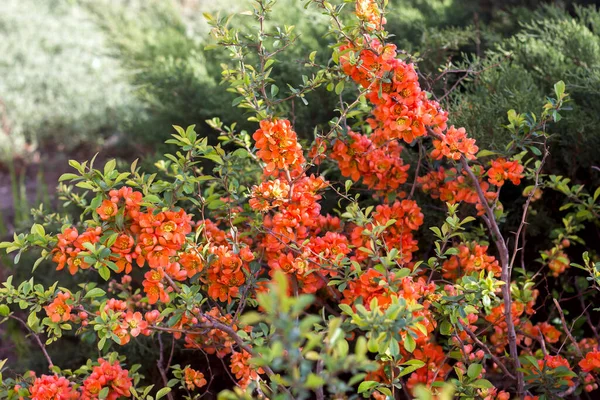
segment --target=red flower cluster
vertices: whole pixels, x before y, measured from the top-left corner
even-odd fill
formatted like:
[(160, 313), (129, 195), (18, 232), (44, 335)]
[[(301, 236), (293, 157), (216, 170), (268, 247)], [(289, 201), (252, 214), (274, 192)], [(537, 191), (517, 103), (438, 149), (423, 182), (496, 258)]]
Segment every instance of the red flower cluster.
[(546, 322), (539, 323), (535, 326), (530, 323), (532, 322), (527, 322), (522, 325), (522, 331), (527, 334), (531, 337), (526, 337), (524, 341), (527, 346), (531, 345), (533, 342), (532, 338), (536, 338), (542, 335), (545, 341), (552, 344), (559, 341), (561, 336), (561, 332), (553, 326)]
[[(53, 260), (58, 263), (58, 271), (68, 264), (70, 273), (75, 274), (78, 269), (86, 269), (90, 267), (78, 253), (85, 251), (84, 243), (98, 243), (101, 237), (107, 237), (106, 242), (101, 243), (111, 248), (110, 262), (114, 263), (116, 272), (130, 273), (134, 262), (140, 267), (147, 265), (153, 270), (146, 273), (143, 285), (151, 305), (158, 301), (169, 302), (168, 289), (163, 280), (167, 276), (176, 280), (183, 280), (202, 270), (202, 263), (197, 253), (192, 249), (185, 251), (186, 235), (191, 232), (191, 217), (182, 210), (176, 211), (157, 211), (150, 208), (143, 210), (141, 204), (143, 197), (141, 193), (129, 187), (123, 187), (118, 190), (111, 190), (108, 196), (95, 211), (105, 223), (100, 227), (90, 228), (80, 235), (74, 227), (66, 228), (62, 234), (57, 235), (58, 241), (53, 251)], [(122, 216), (123, 223), (117, 223), (116, 218)]]
[(72, 386), (70, 381), (66, 378), (61, 376), (55, 375), (50, 376), (46, 375), (42, 375), (40, 378), (36, 378), (33, 385), (29, 388), (31, 399), (40, 400), (74, 400), (80, 398), (79, 394)]
[(378, 6), (376, 0), (357, 0), (355, 13), (358, 18), (371, 25), (373, 27), (367, 26), (368, 30), (376, 29), (380, 29), (382, 25), (386, 23), (386, 19), (382, 15), (381, 11)]
[(64, 230), (64, 232), (57, 235), (57, 242), (56, 247), (52, 250), (53, 256), (52, 260), (58, 264), (57, 270), (61, 270), (68, 265), (69, 272), (73, 275), (80, 269), (87, 269), (91, 266), (85, 262), (83, 257), (79, 253), (87, 251), (84, 246), (84, 242), (93, 244), (98, 242), (102, 232), (101, 228), (88, 228), (84, 233), (79, 234), (76, 228), (72, 227)]
[[(550, 355), (546, 355), (542, 360), (537, 360), (538, 365), (539, 369), (531, 367), (531, 376), (530, 381), (538, 379), (544, 381), (545, 378), (542, 376), (544, 367), (548, 370), (555, 369), (559, 367), (564, 367), (571, 371), (570, 363), (563, 357), (559, 355), (554, 356)], [(561, 381), (565, 382), (569, 387), (574, 385), (573, 376), (562, 376)], [(563, 384), (558, 382), (557, 381), (556, 386), (558, 388)]]
[[(516, 328), (522, 331), (526, 334), (541, 333), (550, 340), (550, 344), (561, 333), (551, 326), (539, 324), (533, 327), (526, 317), (535, 314), (533, 307), (539, 292), (535, 290), (531, 300), (526, 304), (513, 299), (511, 310), (511, 317)], [(485, 316), (485, 320), (489, 322), (493, 328), (493, 332), (489, 338), (491, 343), (494, 345), (497, 353), (503, 353), (508, 343), (506, 319), (505, 318), (504, 305), (498, 305), (490, 310), (489, 314)], [(526, 345), (531, 344), (530, 338), (520, 334), (516, 336), (518, 345), (522, 342)]]
[[(216, 354), (218, 358), (223, 358), (228, 354), (232, 353), (235, 342), (228, 334), (218, 329), (212, 329), (207, 332), (201, 334), (186, 334), (185, 339), (185, 348), (201, 349), (210, 354)], [(208, 312), (204, 314), (208, 315), (202, 318), (202, 323), (208, 322), (207, 318), (211, 318), (231, 327), (234, 332), (238, 330), (237, 325), (233, 323), (233, 317), (229, 314), (222, 315), (218, 308), (214, 307)], [(187, 327), (185, 322), (180, 325), (183, 328)], [(193, 321), (187, 321), (191, 323)]]
[(361, 177), (364, 184), (371, 189), (378, 191), (384, 194), (397, 191), (399, 187), (407, 181), (409, 165), (404, 165), (401, 155), (403, 147), (396, 141), (390, 141), (380, 146), (376, 145), (366, 136), (350, 131), (348, 140), (336, 139), (330, 158), (337, 161), (342, 175), (350, 178), (354, 181), (359, 181)]
[(188, 390), (194, 390), (201, 387), (206, 386), (207, 382), (204, 376), (204, 374), (189, 367), (184, 368), (184, 377), (186, 386)]
[(587, 353), (584, 359), (579, 362), (579, 365), (584, 372), (596, 372), (596, 373), (600, 372), (600, 351), (595, 350)]
[(394, 139), (401, 139), (408, 143), (421, 136), (425, 136), (427, 127), (440, 134), (446, 129), (447, 113), (442, 110), (437, 102), (429, 100), (425, 92), (421, 90), (416, 72), (413, 64), (408, 64), (397, 58), (396, 46), (389, 44), (384, 46), (376, 39), (367, 39), (359, 43), (360, 48), (351, 43), (341, 46), (340, 64), (344, 72), (356, 82), (369, 90), (367, 97), (374, 107), (372, 114), (373, 118), (368, 121), (374, 130), (373, 141), (379, 145)]
[(557, 277), (561, 274), (568, 268), (570, 268), (570, 261), (566, 253), (562, 251), (560, 247), (555, 247), (550, 250), (543, 252), (548, 257), (546, 261), (551, 272), (552, 276)]
[(455, 129), (452, 125), (448, 130), (445, 135), (440, 135), (440, 137), (433, 140), (434, 149), (431, 153), (432, 158), (440, 160), (444, 157), (457, 161), (463, 156), (471, 160), (475, 159), (478, 148), (475, 144), (475, 139), (468, 138), (464, 128)]
[(265, 373), (262, 368), (254, 369), (250, 366), (250, 362), (251, 355), (243, 349), (241, 352), (233, 352), (230, 363), (230, 367), (231, 371), (235, 376), (238, 380), (238, 384), (243, 390), (247, 387), (252, 380), (257, 381), (259, 374)]
[[(459, 174), (456, 168), (445, 169), (441, 166), (438, 170), (432, 171), (425, 175), (417, 178), (417, 182), (425, 193), (429, 193), (431, 197), (452, 204), (463, 202), (471, 204), (475, 204), (480, 216), (484, 212), (478, 195), (470, 178), (464, 170)], [(497, 193), (490, 190), (490, 185), (486, 182), (482, 180), (482, 168), (475, 166), (472, 169), (477, 178), (486, 198), (489, 204), (497, 198)]]
[(209, 248), (209, 252), (215, 256), (213, 261), (208, 268), (208, 277), (205, 281), (209, 284), (208, 293), (213, 299), (217, 299), (224, 302), (231, 302), (232, 298), (238, 296), (239, 292), (239, 287), (244, 284), (246, 280), (244, 270), (249, 271), (248, 263), (254, 260), (254, 256), (248, 247), (243, 247), (237, 255), (230, 246), (224, 245), (214, 246)]
[(435, 382), (443, 382), (452, 368), (446, 361), (446, 354), (441, 346), (435, 343), (427, 342), (421, 347), (416, 349), (412, 354), (412, 358), (425, 362), (425, 366), (418, 369), (410, 375), (406, 383), (407, 388), (412, 392), (415, 387), (420, 384), (428, 386)]
[(446, 260), (443, 265), (443, 277), (447, 279), (456, 279), (460, 276), (483, 270), (491, 272), (496, 276), (500, 276), (501, 270), (498, 262), (494, 257), (487, 254), (488, 246), (481, 245), (475, 242), (462, 244), (457, 247), (459, 253)]
[(132, 384), (132, 378), (128, 376), (128, 371), (121, 368), (117, 360), (112, 365), (109, 361), (99, 358), (98, 361), (100, 365), (94, 367), (91, 374), (83, 383), (81, 400), (87, 400), (98, 399), (100, 391), (105, 388), (109, 389), (105, 399), (110, 400), (115, 400), (121, 397), (130, 397), (131, 394), (129, 390)]
[(499, 158), (499, 159), (492, 161), (490, 169), (488, 171), (488, 181), (492, 184), (501, 187), (506, 180), (510, 180), (514, 185), (519, 185), (523, 176), (524, 167), (517, 160), (509, 161), (503, 158)]
[(370, 250), (374, 252), (373, 246), (369, 236), (365, 234), (365, 230), (370, 231), (375, 225), (382, 226), (387, 226), (389, 221), (394, 220), (392, 224), (388, 226), (381, 236), (386, 245), (384, 250), (388, 252), (393, 249), (398, 250), (398, 260), (407, 264), (411, 262), (414, 252), (418, 250), (418, 244), (411, 232), (415, 231), (422, 225), (424, 217), (416, 202), (412, 200), (395, 201), (391, 206), (386, 204), (378, 205), (373, 215), (373, 222), (364, 226), (356, 226), (351, 233), (351, 242), (357, 249), (353, 258), (357, 261), (363, 261), (370, 257), (369, 253), (359, 249), (361, 247)]
[(287, 120), (275, 120), (264, 120), (260, 122), (260, 128), (253, 135), (258, 150), (257, 156), (266, 163), (264, 170), (265, 174), (269, 175), (276, 173), (280, 170), (290, 171), (295, 177), (302, 172), (302, 167), (305, 162), (301, 147), (297, 140), (296, 134), (292, 129), (290, 122)]
[(349, 281), (347, 289), (342, 292), (343, 298), (342, 303), (352, 306), (360, 300), (365, 307), (369, 309), (371, 301), (376, 298), (380, 308), (385, 310), (391, 303), (393, 297), (402, 297), (410, 304), (421, 303), (424, 307), (421, 309), (413, 312), (414, 317), (423, 317), (421, 324), (425, 327), (427, 334), (418, 330), (416, 340), (418, 344), (423, 344), (429, 342), (429, 334), (434, 330), (436, 323), (432, 315), (429, 310), (430, 302), (427, 297), (435, 291), (435, 283), (428, 284), (424, 278), (415, 279), (411, 277), (407, 277), (400, 279), (396, 278), (393, 273), (389, 273), (387, 277), (377, 270), (370, 268), (358, 276), (357, 279)]

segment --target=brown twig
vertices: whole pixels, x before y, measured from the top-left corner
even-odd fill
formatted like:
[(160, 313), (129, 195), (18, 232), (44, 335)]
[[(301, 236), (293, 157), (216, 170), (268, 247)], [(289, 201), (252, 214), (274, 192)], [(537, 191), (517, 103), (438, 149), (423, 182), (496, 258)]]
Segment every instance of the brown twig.
[[(522, 399), (524, 391), (524, 379), (523, 372), (520, 371), (521, 365), (518, 355), (518, 350), (516, 332), (511, 312), (512, 306), (512, 296), (510, 287), (511, 281), (511, 273), (509, 255), (508, 249), (504, 238), (501, 233), (493, 211), (489, 205), (481, 187), (479, 181), (470, 167), (466, 158), (463, 155), (460, 160), (462, 166), (473, 183), (473, 186), (479, 198), (480, 203), (485, 212), (482, 218), (486, 224), (491, 234), (499, 254), (501, 266), (501, 280), (505, 283), (502, 287), (504, 306), (505, 321), (507, 326), (507, 333), (509, 349), (516, 375), (517, 385), (517, 397)], [(434, 132), (431, 128), (427, 128), (428, 133), (431, 137), (440, 138), (441, 135)]]
[(544, 154), (540, 164), (535, 173), (535, 180), (533, 189), (530, 192), (525, 203), (523, 212), (520, 224), (516, 233), (515, 234), (515, 242), (512, 257), (510, 262), (509, 267), (512, 271), (519, 249), (519, 241), (521, 233), (526, 225), (527, 216), (532, 199), (536, 191), (539, 186), (539, 177), (543, 166), (549, 153), (546, 143), (544, 141)]
[(41, 350), (49, 365), (49, 368), (52, 368), (54, 365), (47, 351), (45, 346), (41, 341), (38, 335), (29, 327), (25, 321), (20, 318), (13, 315), (9, 315), (9, 318), (13, 319), (19, 322), (30, 332), (34, 339), (37, 344)]
[(511, 272), (509, 262), (509, 255), (505, 240), (501, 233), (493, 212), (489, 205), (478, 180), (469, 166), (464, 155), (461, 159), (461, 164), (473, 182), (476, 191), (487, 216), (484, 220), (491, 232), (499, 254), (501, 263), (501, 280), (506, 283), (502, 287), (504, 306), (505, 320), (506, 320), (509, 349), (517, 379), (517, 397), (522, 399), (524, 391), (524, 381), (523, 372), (520, 371), (521, 365), (518, 355), (518, 350), (516, 333), (511, 311), (512, 307), (511, 282)]
[(516, 378), (506, 367), (498, 357), (494, 355), (490, 349), (482, 342), (477, 337), (467, 326), (463, 325), (463, 328), (470, 338), (481, 348), (485, 351), (505, 374), (511, 379), (515, 380)]
[(572, 334), (567, 324), (565, 319), (564, 314), (557, 299), (553, 297), (553, 300), (559, 314), (565, 334), (566, 334), (573, 344), (577, 354), (580, 358), (583, 358), (583, 355), (577, 341), (576, 340), (572, 335)]
[[(164, 352), (162, 338), (160, 333), (158, 334), (159, 350), (159, 358), (157, 361), (157, 367), (159, 371), (163, 381), (164, 387), (168, 387), (168, 378), (163, 364), (164, 362)], [(169, 400), (174, 400), (173, 395), (170, 391), (169, 393), (168, 391), (167, 396)]]

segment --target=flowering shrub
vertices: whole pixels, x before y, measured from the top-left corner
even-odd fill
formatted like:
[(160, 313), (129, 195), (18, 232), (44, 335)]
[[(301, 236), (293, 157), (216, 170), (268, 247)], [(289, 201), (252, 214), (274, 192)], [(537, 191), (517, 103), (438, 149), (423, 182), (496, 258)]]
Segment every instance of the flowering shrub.
[[(543, 282), (562, 277), (570, 263), (567, 253), (571, 241), (584, 244), (578, 233), (598, 218), (600, 189), (592, 195), (566, 178), (543, 174), (550, 128), (569, 97), (560, 81), (539, 115), (509, 112), (507, 129), (514, 139), (501, 155), (479, 148), (464, 128), (448, 126), (448, 114), (432, 94), (421, 90), (416, 66), (387, 39), (384, 1), (357, 0), (353, 16), (343, 13), (344, 5), (315, 0), (306, 3), (331, 17), (331, 36), (337, 39), (329, 65), (316, 65), (314, 52), (305, 63), (316, 72), (284, 96), (268, 77), (279, 55), (295, 42), (291, 26), (267, 33), (263, 24), (274, 2), (259, 0), (250, 14), (258, 21), (258, 33), (242, 33), (228, 27), (226, 21), (208, 16), (218, 43), (229, 51), (237, 66), (224, 69), (224, 79), (239, 96), (235, 102), (258, 126), (252, 135), (214, 119), (208, 123), (221, 134), (221, 144), (211, 145), (193, 129), (176, 127), (170, 143), (179, 149), (156, 164), (157, 173), (142, 172), (135, 162), (127, 172), (118, 170), (113, 159), (97, 170), (92, 162), (70, 162), (75, 172), (61, 176), (63, 197), (82, 209), (78, 223), (65, 219), (61, 232), (48, 232), (40, 223), (1, 246), (11, 253), (42, 249), (36, 268), (45, 258), (83, 279), (77, 290), (25, 281), (15, 286), (10, 277), (0, 290), (0, 314), (24, 325), (49, 364), (51, 375), (20, 374), (1, 381), (5, 397), (39, 399), (198, 398), (211, 393), (213, 360), (226, 366), (231, 383), (221, 398), (417, 398), (538, 399), (575, 395), (597, 389), (599, 366), (597, 330), (585, 306), (590, 331), (573, 329), (557, 295), (540, 296)], [(294, 116), (286, 117), (286, 102), (323, 86), (340, 95), (339, 114), (326, 129), (315, 129), (315, 143), (304, 147), (294, 129)], [(527, 223), (543, 190), (557, 190), (567, 197), (561, 211), (572, 209), (535, 262), (526, 251)], [(46, 349), (68, 332), (93, 338), (101, 357), (75, 370), (56, 367)], [(157, 338), (160, 356), (153, 362), (162, 379), (148, 386), (137, 365), (130, 365), (117, 351), (142, 335)], [(514, 232), (506, 229), (510, 217), (501, 205), (501, 188), (522, 184), (525, 201)], [(600, 264), (590, 251), (574, 267), (586, 271), (583, 280), (591, 290), (600, 288)], [(177, 365), (163, 347), (161, 335), (170, 335), (173, 344), (198, 354), (193, 365)], [(429, 227), (428, 208), (445, 214)], [(577, 296), (584, 306), (588, 293)]]

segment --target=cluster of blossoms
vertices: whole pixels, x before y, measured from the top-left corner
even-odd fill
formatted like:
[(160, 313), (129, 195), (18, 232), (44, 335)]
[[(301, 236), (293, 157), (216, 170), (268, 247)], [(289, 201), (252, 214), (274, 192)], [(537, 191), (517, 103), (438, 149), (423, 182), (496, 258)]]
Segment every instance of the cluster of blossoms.
[[(363, 226), (356, 226), (351, 232), (351, 242), (357, 249), (356, 253), (353, 259), (360, 262), (366, 260), (371, 254), (396, 249), (398, 252), (398, 261), (408, 265), (412, 260), (414, 252), (418, 250), (418, 243), (414, 238), (412, 232), (416, 231), (423, 223), (424, 216), (416, 202), (412, 200), (395, 201), (391, 206), (386, 204), (378, 205), (373, 214), (373, 222)], [(373, 230), (374, 226), (387, 226), (387, 229), (382, 233), (381, 238), (386, 244), (386, 248), (377, 251), (374, 247), (368, 232)], [(359, 249), (361, 248), (369, 250), (369, 252)]]
[(471, 160), (475, 159), (478, 148), (475, 144), (475, 140), (467, 137), (467, 134), (464, 128), (455, 129), (452, 125), (443, 136), (442, 134), (440, 138), (433, 141), (434, 150), (430, 153), (432, 158), (438, 160), (445, 158), (457, 161), (464, 157)]
[(563, 251), (562, 246), (558, 245), (549, 250), (542, 253), (546, 256), (546, 262), (548, 267), (551, 271), (552, 276), (557, 277), (563, 273), (566, 269), (570, 268), (570, 261), (566, 253)]
[[(363, 303), (366, 309), (370, 309), (371, 300), (377, 299), (378, 306), (384, 310), (391, 305), (394, 297), (402, 297), (409, 306), (419, 304), (423, 307), (412, 312), (414, 318), (420, 319), (423, 330), (416, 331), (415, 341), (418, 348), (411, 354), (404, 354), (408, 358), (422, 361), (426, 364), (408, 376), (407, 386), (411, 391), (418, 383), (431, 384), (435, 381), (444, 381), (452, 367), (446, 361), (446, 355), (442, 346), (435, 344), (432, 340), (431, 334), (437, 326), (434, 316), (430, 309), (431, 305), (431, 299), (436, 287), (435, 283), (427, 283), (425, 278), (421, 277), (416, 279), (411, 277), (397, 278), (394, 273), (385, 274), (371, 268), (360, 275), (358, 279), (349, 282), (347, 289), (343, 291), (342, 303), (353, 307), (357, 304)], [(387, 363), (382, 363), (381, 368), (378, 373), (369, 375), (369, 379), (387, 383), (389, 378), (382, 372)]]
[[(168, 302), (168, 287), (164, 282), (165, 275), (177, 281), (185, 279), (190, 275), (190, 256), (184, 256), (185, 252), (184, 248), (186, 235), (191, 232), (191, 217), (182, 210), (176, 211), (161, 211), (148, 208), (143, 210), (141, 204), (143, 195), (129, 187), (123, 187), (118, 190), (111, 190), (108, 196), (95, 211), (103, 222), (100, 226), (89, 228), (80, 235), (75, 227), (69, 227), (57, 236), (58, 241), (53, 251), (53, 260), (58, 263), (58, 271), (68, 264), (70, 273), (74, 274), (80, 269), (86, 269), (91, 266), (84, 260), (87, 253), (85, 243), (95, 244), (100, 243), (111, 249), (111, 254), (108, 265), (117, 272), (131, 273), (133, 263), (140, 267), (149, 266), (152, 270), (146, 273), (143, 285), (151, 305), (159, 301)], [(179, 261), (182, 257), (188, 269), (182, 267)], [(201, 263), (195, 263), (197, 268), (201, 267)]]
[(129, 309), (128, 304), (124, 301), (112, 298), (106, 302), (103, 311), (109, 315), (117, 314), (117, 322), (113, 328), (113, 332), (120, 340), (120, 345), (124, 345), (128, 343), (132, 337), (136, 337), (141, 334), (147, 336), (151, 335), (150, 325), (155, 313), (151, 311), (144, 316), (139, 312), (135, 312)]
[[(400, 156), (403, 148), (398, 141), (391, 141), (379, 146), (375, 145), (368, 136), (349, 131), (347, 140), (336, 140), (331, 152), (331, 158), (337, 162), (342, 175), (350, 178), (354, 181), (358, 181), (362, 178), (362, 183), (371, 189), (385, 194), (398, 191), (399, 187), (407, 181), (409, 165), (405, 164)], [(403, 193), (398, 193), (398, 197), (403, 197)]]
[(83, 391), (81, 400), (87, 400), (98, 399), (99, 393), (105, 388), (109, 388), (108, 393), (105, 398), (109, 400), (115, 400), (121, 397), (131, 397), (130, 388), (132, 384), (132, 378), (128, 376), (128, 371), (121, 368), (118, 362), (111, 363), (103, 359), (98, 359), (99, 365), (94, 367), (91, 374), (83, 383)]
[[(597, 346), (593, 346), (591, 351), (587, 352), (585, 358), (580, 361), (578, 365), (585, 374), (584, 379), (584, 390), (587, 392), (591, 392), (598, 389), (597, 377), (600, 375), (600, 350), (597, 349)], [(580, 348), (585, 347), (580, 344)]]
[(53, 400), (57, 399), (64, 400), (73, 400), (77, 399), (81, 396), (76, 390), (68, 379), (64, 377), (56, 375), (43, 375), (36, 379), (30, 389), (30, 395), (32, 399), (43, 400)]
[[(222, 358), (233, 352), (234, 340), (229, 334), (217, 329), (211, 329), (206, 332), (196, 334), (192, 333), (186, 333), (185, 338), (185, 347), (191, 349), (201, 349), (208, 354), (216, 354), (217, 357)], [(204, 313), (201, 322), (184, 314), (176, 327), (184, 328), (199, 322), (203, 323), (207, 322), (207, 318), (211, 318), (230, 327), (234, 332), (238, 332), (238, 327), (233, 321), (232, 315), (228, 314), (222, 315), (218, 308), (213, 307), (209, 312)], [(179, 338), (181, 334), (177, 334), (175, 338)]]
[[(301, 292), (313, 293), (326, 285), (327, 281), (324, 275), (335, 275), (335, 268), (320, 268), (321, 264), (336, 265), (336, 258), (349, 252), (346, 237), (328, 232), (321, 236), (316, 235), (321, 230), (320, 197), (319, 193), (329, 184), (322, 178), (304, 173), (305, 161), (296, 135), (288, 120), (261, 120), (260, 129), (253, 134), (258, 151), (257, 156), (265, 163), (264, 174), (273, 178), (253, 187), (250, 201), (250, 205), (254, 210), (265, 213), (263, 220), (264, 233), (259, 246), (263, 249), (270, 276), (276, 270), (282, 270), (296, 278)], [(301, 250), (292, 250), (289, 245), (302, 242), (309, 241)], [(297, 164), (287, 164), (284, 160), (298, 151), (301, 155), (294, 155)]]
[(201, 388), (207, 384), (204, 374), (189, 367), (184, 368), (184, 378), (187, 390), (194, 390), (198, 388)]
[(242, 388), (245, 388), (251, 383), (249, 382), (258, 380), (259, 374), (263, 374), (264, 372), (262, 368), (256, 368), (252, 367), (250, 363), (251, 355), (243, 349), (241, 352), (234, 352), (231, 357), (230, 368), (232, 372), (238, 381), (238, 385)]
[[(111, 250), (109, 261), (113, 263), (111, 268), (118, 273), (131, 273), (133, 263), (141, 268), (147, 267), (142, 285), (149, 304), (169, 302), (173, 281), (182, 281), (199, 274), (200, 281), (206, 284), (208, 296), (216, 300), (230, 303), (245, 282), (245, 275), (254, 256), (247, 245), (234, 253), (231, 234), (223, 232), (210, 220), (199, 221), (197, 225), (202, 227), (207, 242), (204, 246), (191, 243), (186, 237), (192, 230), (191, 216), (182, 211), (162, 211), (141, 207), (142, 195), (127, 186), (117, 190), (111, 190), (109, 195), (95, 211), (103, 222), (101, 226), (89, 229), (79, 236), (75, 227), (66, 228), (58, 237), (58, 243), (54, 250), (54, 261), (59, 263), (58, 270), (68, 264), (71, 274), (90, 267), (83, 259), (86, 254), (85, 242), (103, 244)], [(121, 346), (127, 344), (132, 337), (151, 334), (151, 326), (163, 320), (158, 310), (149, 311), (143, 316), (141, 312), (135, 310), (135, 304), (113, 298), (106, 302), (103, 311), (109, 315), (117, 316), (112, 332), (119, 338)], [(233, 352), (235, 342), (226, 334), (219, 330), (214, 329), (203, 335), (186, 334), (185, 339), (186, 347), (199, 348), (208, 353), (216, 353), (222, 357)], [(69, 299), (70, 293), (59, 293), (46, 308), (47, 314), (53, 322), (63, 322), (75, 318)], [(182, 315), (175, 325), (175, 329), (189, 329), (198, 322), (199, 308)], [(231, 315), (221, 316), (217, 308), (213, 308), (207, 315), (231, 326)], [(131, 278), (127, 274), (123, 278), (124, 283), (131, 283)], [(274, 159), (274, 149), (269, 157), (277, 165), (279, 159)], [(90, 386), (89, 393), (95, 393), (95, 386)], [(285, 157), (292, 157), (289, 152)], [(237, 367), (238, 372), (244, 370)], [(179, 337), (181, 333), (173, 335)]]
[[(92, 400), (103, 399), (114, 400), (125, 397), (131, 397), (130, 388), (132, 385), (132, 379), (129, 375), (129, 372), (121, 367), (117, 361), (111, 363), (101, 357), (98, 361), (99, 365), (93, 367), (92, 372), (83, 381), (79, 386), (63, 376), (55, 375), (44, 375), (35, 379), (29, 390), (29, 395), (32, 400)], [(101, 390), (106, 389), (101, 397)]]
[(355, 12), (357, 17), (368, 24), (366, 28), (370, 30), (373, 29), (381, 29), (382, 25), (386, 23), (386, 20), (382, 13), (377, 4), (374, 0), (356, 0), (356, 8)]
[(443, 277), (447, 279), (456, 279), (463, 275), (484, 270), (491, 272), (496, 276), (500, 276), (501, 270), (499, 263), (495, 258), (487, 254), (488, 246), (481, 245), (475, 242), (457, 245), (458, 254), (451, 257), (443, 263)]
[(510, 180), (515, 185), (519, 185), (523, 176), (524, 167), (516, 160), (508, 161), (504, 158), (500, 158), (491, 162), (491, 166), (488, 171), (488, 181), (492, 184), (499, 187), (503, 186), (506, 180)]
[[(465, 170), (461, 170), (460, 174), (456, 168), (445, 169), (441, 166), (438, 170), (434, 170), (423, 176), (417, 178), (417, 182), (425, 193), (429, 193), (432, 198), (451, 204), (462, 202), (475, 205), (479, 215), (484, 214), (484, 209), (481, 203), (476, 190), (470, 178)], [(472, 170), (477, 179), (480, 186), (488, 203), (492, 203), (497, 200), (497, 192), (491, 190), (490, 184), (483, 180), (483, 169), (478, 166), (473, 166)]]

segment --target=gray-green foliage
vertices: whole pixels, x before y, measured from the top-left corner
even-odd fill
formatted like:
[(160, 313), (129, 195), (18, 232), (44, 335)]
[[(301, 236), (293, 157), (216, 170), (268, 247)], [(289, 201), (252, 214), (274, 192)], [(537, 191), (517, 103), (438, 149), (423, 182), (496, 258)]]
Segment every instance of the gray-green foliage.
[(470, 133), (485, 147), (489, 145), (500, 147), (510, 140), (502, 126), (506, 121), (506, 110), (513, 109), (519, 111), (537, 109), (544, 94), (549, 92), (554, 82), (564, 80), (572, 99), (570, 105), (574, 110), (564, 113), (564, 119), (552, 130), (556, 135), (552, 144), (550, 167), (572, 177), (579, 173), (581, 178), (588, 178), (600, 159), (596, 150), (600, 145), (600, 12), (594, 8), (576, 8), (576, 15), (572, 16), (562, 9), (555, 7), (542, 7), (517, 34), (503, 41), (481, 61), (480, 69), (485, 70), (463, 85), (462, 90), (456, 92), (453, 97), (451, 118), (453, 123), (466, 126)]
[(119, 128), (119, 122), (134, 114), (136, 107), (127, 82), (123, 77), (118, 61), (106, 55), (103, 34), (89, 18), (88, 13), (75, 3), (64, 0), (2, 0), (0, 6), (0, 99), (4, 104), (3, 114), (5, 122), (0, 129), (0, 159), (23, 152), (28, 141), (34, 146), (41, 141), (49, 140), (67, 148), (72, 147), (84, 140), (96, 140), (104, 134), (112, 134)]

